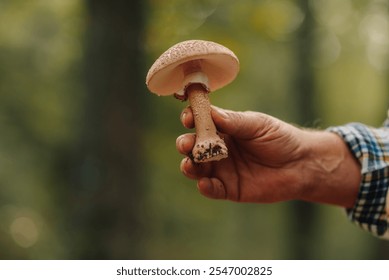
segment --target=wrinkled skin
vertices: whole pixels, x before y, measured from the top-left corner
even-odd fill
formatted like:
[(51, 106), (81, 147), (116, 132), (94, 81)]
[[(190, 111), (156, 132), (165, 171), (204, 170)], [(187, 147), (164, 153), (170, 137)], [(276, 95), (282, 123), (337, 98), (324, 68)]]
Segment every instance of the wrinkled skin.
[[(212, 107), (212, 117), (217, 128), (227, 145), (229, 154), (228, 158), (218, 161), (199, 164), (194, 163), (187, 156), (182, 160), (180, 168), (184, 175), (191, 179), (197, 180), (197, 187), (204, 196), (216, 199), (226, 199), (239, 202), (253, 202), (266, 203), (296, 199), (335, 204), (347, 207), (351, 207), (355, 201), (360, 179), (358, 164), (339, 137), (329, 132), (318, 132), (301, 129), (264, 114), (256, 112), (238, 112)], [(189, 155), (195, 143), (195, 134), (188, 133), (178, 137), (176, 142), (177, 150), (184, 155)], [(194, 128), (192, 110), (188, 107), (181, 113), (181, 121), (186, 128)], [(336, 186), (341, 184), (341, 179), (348, 171), (356, 177), (349, 185), (341, 189)], [(322, 181), (327, 181), (331, 186), (322, 185)], [(334, 152), (328, 153), (328, 149)], [(328, 179), (330, 173), (332, 177)]]

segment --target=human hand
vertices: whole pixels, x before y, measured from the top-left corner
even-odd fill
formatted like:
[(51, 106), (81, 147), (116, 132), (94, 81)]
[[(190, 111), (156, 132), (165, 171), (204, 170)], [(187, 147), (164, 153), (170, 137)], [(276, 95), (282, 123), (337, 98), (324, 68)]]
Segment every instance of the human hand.
[[(267, 115), (256, 112), (236, 112), (212, 107), (212, 117), (218, 130), (228, 146), (229, 152), (229, 158), (219, 161), (197, 164), (193, 162), (187, 157), (181, 162), (181, 170), (187, 177), (197, 180), (199, 191), (204, 195), (211, 198), (224, 199), (243, 202), (272, 202), (293, 199), (300, 196), (301, 186), (297, 170), (301, 170), (300, 161), (303, 151), (301, 144), (300, 130), (293, 126)], [(195, 134), (189, 133), (178, 137), (176, 144), (179, 152), (185, 155), (190, 154), (195, 142)], [(194, 128), (192, 110), (188, 107), (182, 112), (181, 119), (184, 126), (188, 128)]]
[[(226, 199), (241, 202), (255, 202), (266, 203), (296, 199), (336, 204), (348, 207), (353, 204), (358, 189), (359, 167), (344, 143), (338, 136), (328, 132), (318, 132), (298, 128), (268, 115), (256, 112), (236, 112), (219, 108), (212, 106), (212, 117), (217, 128), (227, 145), (229, 154), (228, 158), (222, 160), (198, 164), (194, 163), (188, 156), (192, 150), (195, 142), (195, 134), (189, 133), (179, 136), (176, 142), (177, 150), (188, 157), (182, 159), (180, 167), (184, 175), (191, 179), (197, 180), (197, 187), (204, 196), (216, 199)], [(181, 121), (186, 128), (194, 128), (192, 109), (188, 107), (181, 113)], [(342, 182), (345, 175), (352, 175), (356, 178), (346, 183)]]

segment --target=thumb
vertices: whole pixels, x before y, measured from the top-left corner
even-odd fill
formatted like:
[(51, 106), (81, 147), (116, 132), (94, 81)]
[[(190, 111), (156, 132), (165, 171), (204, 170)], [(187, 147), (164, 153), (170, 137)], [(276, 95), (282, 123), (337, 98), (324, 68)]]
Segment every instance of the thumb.
[(252, 138), (260, 131), (261, 131), (266, 121), (266, 115), (260, 113), (248, 111), (244, 112), (240, 112), (223, 109), (215, 106), (211, 106), (212, 108), (211, 112), (213, 120), (219, 132), (230, 135), (237, 138), (246, 139)]

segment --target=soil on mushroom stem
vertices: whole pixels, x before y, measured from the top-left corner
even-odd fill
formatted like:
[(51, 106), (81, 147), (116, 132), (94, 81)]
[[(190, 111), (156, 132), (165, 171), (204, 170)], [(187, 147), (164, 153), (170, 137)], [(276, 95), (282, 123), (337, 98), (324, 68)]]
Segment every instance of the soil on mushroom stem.
[(204, 145), (197, 144), (197, 148), (199, 148), (206, 149), (202, 151), (197, 153), (196, 157), (194, 156), (192, 152), (187, 156), (194, 162), (196, 162), (195, 159), (197, 160), (197, 163), (201, 162), (205, 159), (208, 159), (216, 156), (221, 154), (223, 151), (223, 147), (217, 144), (213, 146), (211, 145), (213, 144), (209, 143), (209, 147), (207, 148), (204, 147)]

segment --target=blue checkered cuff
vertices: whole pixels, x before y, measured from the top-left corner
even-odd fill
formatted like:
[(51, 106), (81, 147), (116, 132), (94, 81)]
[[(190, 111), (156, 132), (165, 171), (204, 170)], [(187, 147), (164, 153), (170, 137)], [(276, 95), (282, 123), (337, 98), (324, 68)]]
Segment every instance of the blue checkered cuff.
[(389, 214), (387, 210), (387, 200), (389, 181), (389, 128), (385, 127), (378, 129), (369, 127), (365, 125), (357, 123), (351, 123), (343, 126), (332, 127), (327, 130), (337, 134), (344, 139), (351, 151), (359, 161), (361, 165), (362, 180), (360, 186), (358, 197), (352, 209), (347, 209), (347, 213), (350, 220), (354, 222), (364, 229), (379, 237), (389, 239)]

